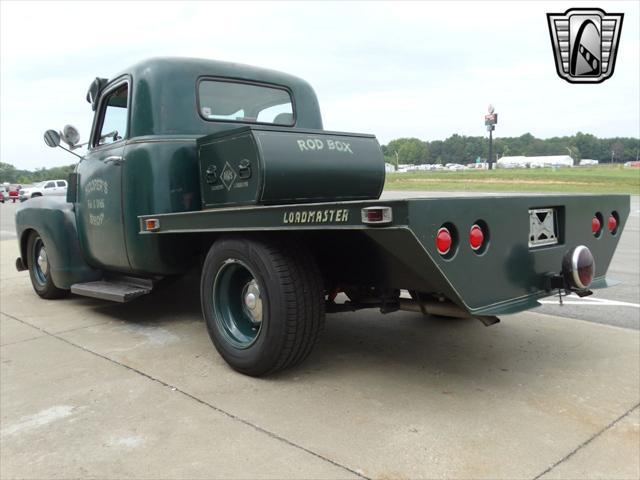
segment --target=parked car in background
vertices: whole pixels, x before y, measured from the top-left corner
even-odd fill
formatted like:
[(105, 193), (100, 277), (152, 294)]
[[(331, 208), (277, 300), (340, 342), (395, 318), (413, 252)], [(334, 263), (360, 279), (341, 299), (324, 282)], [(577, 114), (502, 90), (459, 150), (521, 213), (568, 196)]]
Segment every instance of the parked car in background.
[(30, 187), (26, 187), (20, 190), (19, 195), (20, 201), (22, 202), (31, 198), (42, 196), (57, 195), (62, 196), (67, 194), (67, 180), (50, 180), (37, 183)]
[(454, 171), (460, 170), (464, 170), (467, 168), (463, 165), (454, 163), (449, 163), (445, 166), (447, 170), (456, 170)]
[(15, 204), (16, 201), (19, 197), (19, 191), (21, 187), (21, 185), (10, 185), (8, 188), (8, 199), (12, 200)]

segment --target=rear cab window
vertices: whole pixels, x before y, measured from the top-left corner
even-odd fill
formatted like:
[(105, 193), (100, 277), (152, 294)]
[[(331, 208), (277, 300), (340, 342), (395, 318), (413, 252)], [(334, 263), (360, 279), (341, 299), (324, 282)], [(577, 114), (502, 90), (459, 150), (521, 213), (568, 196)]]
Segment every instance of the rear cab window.
[(66, 181), (57, 181), (56, 183), (58, 187), (66, 187), (67, 185), (66, 186)]
[(293, 126), (295, 122), (292, 96), (285, 88), (263, 84), (243, 83), (237, 81), (203, 78), (198, 84), (198, 109), (201, 117), (209, 121), (219, 121), (268, 124), (287, 126)]

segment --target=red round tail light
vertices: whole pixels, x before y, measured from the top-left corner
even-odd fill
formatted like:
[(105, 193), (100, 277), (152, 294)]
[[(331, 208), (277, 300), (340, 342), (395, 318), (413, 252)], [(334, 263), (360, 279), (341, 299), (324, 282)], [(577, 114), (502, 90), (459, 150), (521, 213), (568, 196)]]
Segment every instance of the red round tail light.
[(595, 236), (596, 235), (600, 232), (602, 226), (600, 221), (598, 217), (596, 216), (595, 215), (592, 219), (592, 232)]
[(616, 233), (618, 225), (617, 217), (613, 214), (611, 214), (608, 218), (607, 227), (608, 225), (608, 230), (612, 233)]
[(438, 251), (441, 255), (445, 255), (449, 253), (451, 249), (453, 241), (452, 236), (450, 232), (446, 227), (443, 227), (438, 230), (436, 237), (436, 247)]
[(479, 250), (483, 246), (485, 238), (484, 237), (484, 233), (482, 229), (479, 225), (475, 224), (471, 227), (469, 234), (469, 241), (471, 248), (475, 251)]

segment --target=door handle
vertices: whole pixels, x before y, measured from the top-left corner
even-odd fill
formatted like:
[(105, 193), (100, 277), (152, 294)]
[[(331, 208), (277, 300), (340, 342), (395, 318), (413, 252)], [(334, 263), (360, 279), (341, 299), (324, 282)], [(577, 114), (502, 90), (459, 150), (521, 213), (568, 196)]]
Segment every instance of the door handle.
[(104, 163), (107, 164), (111, 164), (116, 165), (118, 166), (122, 164), (124, 160), (122, 156), (109, 156), (104, 159)]

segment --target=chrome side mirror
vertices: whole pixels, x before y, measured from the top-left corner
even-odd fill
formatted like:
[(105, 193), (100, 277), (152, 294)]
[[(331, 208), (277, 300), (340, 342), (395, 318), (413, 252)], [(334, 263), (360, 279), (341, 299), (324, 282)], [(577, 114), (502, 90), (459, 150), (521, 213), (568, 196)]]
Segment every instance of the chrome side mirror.
[(57, 131), (53, 130), (47, 130), (44, 135), (44, 140), (46, 145), (53, 148), (58, 147), (60, 144), (61, 139), (60, 135)]
[(63, 129), (61, 139), (66, 143), (73, 149), (80, 141), (80, 135), (77, 129), (71, 125), (66, 125)]
[[(59, 147), (83, 160), (83, 157), (73, 152), (72, 150), (78, 148), (83, 145), (75, 145), (75, 142), (79, 141), (79, 135), (77, 131), (73, 126), (66, 125), (62, 134), (54, 130), (47, 130), (44, 134), (44, 140), (46, 145), (53, 148)], [(68, 149), (61, 145), (61, 139), (71, 147)]]

